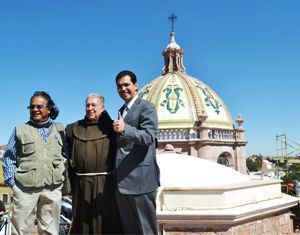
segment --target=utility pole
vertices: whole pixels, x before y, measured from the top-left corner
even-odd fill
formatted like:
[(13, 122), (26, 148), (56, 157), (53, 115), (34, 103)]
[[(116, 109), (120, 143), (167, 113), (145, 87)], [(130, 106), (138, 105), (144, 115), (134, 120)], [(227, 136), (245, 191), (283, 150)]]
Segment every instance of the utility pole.
[[(289, 174), (289, 158), (294, 157), (300, 156), (300, 144), (295, 141), (288, 138), (286, 134), (282, 134), (278, 135), (276, 133), (276, 148), (277, 162), (279, 163), (280, 162), (278, 161), (283, 160), (286, 172), (286, 176), (288, 180)], [(288, 192), (288, 186), (287, 184), (282, 186), (286, 186), (287, 194)], [(279, 164), (278, 163), (278, 167), (279, 167)]]

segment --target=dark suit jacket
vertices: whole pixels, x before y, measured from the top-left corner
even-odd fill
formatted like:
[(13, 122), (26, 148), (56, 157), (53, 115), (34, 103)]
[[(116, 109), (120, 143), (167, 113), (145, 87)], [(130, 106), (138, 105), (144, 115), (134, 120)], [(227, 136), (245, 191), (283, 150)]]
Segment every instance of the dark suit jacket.
[(125, 123), (126, 123), (125, 132), (117, 135), (117, 153), (115, 167), (116, 180), (118, 189), (121, 194), (142, 194), (155, 191), (159, 185), (159, 169), (156, 160), (155, 142), (158, 123), (158, 119), (155, 107), (152, 103), (139, 98), (137, 99), (129, 110), (124, 119)]

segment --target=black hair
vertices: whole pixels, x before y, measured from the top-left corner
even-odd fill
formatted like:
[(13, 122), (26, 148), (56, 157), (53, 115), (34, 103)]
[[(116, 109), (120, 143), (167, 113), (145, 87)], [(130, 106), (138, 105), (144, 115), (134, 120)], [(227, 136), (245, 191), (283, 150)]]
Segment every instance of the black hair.
[(31, 103), (33, 98), (36, 97), (42, 97), (47, 101), (47, 105), (46, 105), (49, 110), (50, 110), (50, 114), (49, 115), (52, 120), (55, 120), (57, 117), (59, 113), (59, 110), (54, 102), (48, 93), (44, 91), (35, 91), (31, 98), (30, 99), (30, 103)]
[(115, 81), (116, 81), (117, 84), (117, 82), (120, 78), (126, 76), (127, 74), (130, 78), (132, 83), (135, 84), (137, 82), (137, 78), (135, 74), (131, 71), (127, 70), (124, 70), (120, 72), (117, 74)]

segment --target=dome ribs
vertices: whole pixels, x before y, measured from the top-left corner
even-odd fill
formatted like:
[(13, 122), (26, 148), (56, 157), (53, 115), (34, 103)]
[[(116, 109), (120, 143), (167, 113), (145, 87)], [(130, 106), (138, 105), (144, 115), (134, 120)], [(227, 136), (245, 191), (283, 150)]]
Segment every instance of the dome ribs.
[(200, 116), (204, 114), (206, 115), (205, 109), (202, 107), (198, 99), (197, 91), (194, 85), (191, 81), (189, 77), (187, 77), (187, 75), (184, 76), (179, 73), (178, 74), (178, 75), (188, 87), (191, 93), (193, 102), (195, 105), (195, 107), (198, 120)]

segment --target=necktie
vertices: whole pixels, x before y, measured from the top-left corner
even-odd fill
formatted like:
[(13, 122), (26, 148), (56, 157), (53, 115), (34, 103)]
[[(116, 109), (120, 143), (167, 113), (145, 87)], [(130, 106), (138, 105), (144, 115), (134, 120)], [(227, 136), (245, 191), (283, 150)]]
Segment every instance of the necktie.
[(127, 113), (129, 109), (130, 108), (126, 107), (123, 112), (122, 114), (123, 120), (127, 114)]

